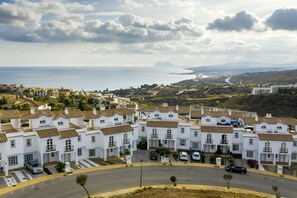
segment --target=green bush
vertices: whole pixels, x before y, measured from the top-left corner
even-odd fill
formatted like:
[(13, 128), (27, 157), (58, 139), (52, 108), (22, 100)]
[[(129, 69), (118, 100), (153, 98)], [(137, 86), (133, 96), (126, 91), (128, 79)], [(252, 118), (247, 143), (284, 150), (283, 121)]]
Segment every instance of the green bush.
[(64, 172), (65, 164), (64, 162), (58, 162), (56, 168), (55, 166), (56, 169), (59, 173)]

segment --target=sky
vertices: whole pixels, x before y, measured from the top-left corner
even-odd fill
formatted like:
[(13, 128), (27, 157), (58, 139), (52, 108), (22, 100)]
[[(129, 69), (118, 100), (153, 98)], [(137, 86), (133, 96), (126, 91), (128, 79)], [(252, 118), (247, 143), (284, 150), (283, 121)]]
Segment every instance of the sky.
[(42, 0), (12, 0), (4, 1), (0, 0), (0, 66), (150, 66), (159, 61), (169, 62), (179, 66), (195, 66), (221, 64), (231, 62), (293, 63), (297, 61), (297, 0), (250, 0), (246, 1), (232, 0), (98, 0)]

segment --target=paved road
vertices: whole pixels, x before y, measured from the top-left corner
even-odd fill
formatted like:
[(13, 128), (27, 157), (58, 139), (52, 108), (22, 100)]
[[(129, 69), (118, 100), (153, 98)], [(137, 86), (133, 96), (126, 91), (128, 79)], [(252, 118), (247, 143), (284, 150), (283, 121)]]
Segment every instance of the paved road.
[[(220, 186), (225, 186), (225, 182), (222, 178), (222, 175), (226, 172), (222, 169), (216, 168), (192, 167), (164, 166), (152, 167), (147, 167), (143, 166), (143, 185), (170, 184), (170, 176), (175, 175), (177, 178), (177, 183), (190, 184), (204, 184)], [(121, 189), (139, 186), (140, 171), (140, 167), (126, 167), (128, 168), (123, 168), (93, 172), (86, 173), (89, 175), (88, 181), (86, 186), (90, 193), (93, 194), (101, 192), (108, 192)], [(84, 191), (75, 181), (76, 175), (71, 175), (60, 178), (33, 186), (17, 190), (2, 197), (17, 198), (22, 198), (26, 197), (35, 198), (45, 198), (49, 197), (54, 198), (60, 197), (67, 198), (80, 198), (85, 196)], [(297, 182), (279, 177), (266, 176), (266, 175), (250, 173), (243, 175), (234, 173), (231, 183), (231, 187), (243, 188), (268, 193), (273, 193), (270, 186), (274, 185), (278, 186), (282, 196), (293, 198), (297, 196)]]

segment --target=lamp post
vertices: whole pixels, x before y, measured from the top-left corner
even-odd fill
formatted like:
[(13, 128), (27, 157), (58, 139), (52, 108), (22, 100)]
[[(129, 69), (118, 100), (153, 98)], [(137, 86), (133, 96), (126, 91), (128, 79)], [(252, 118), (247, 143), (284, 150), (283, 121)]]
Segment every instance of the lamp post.
[(142, 172), (143, 160), (141, 160), (140, 163), (141, 163), (141, 167), (140, 178), (140, 188), (142, 188)]

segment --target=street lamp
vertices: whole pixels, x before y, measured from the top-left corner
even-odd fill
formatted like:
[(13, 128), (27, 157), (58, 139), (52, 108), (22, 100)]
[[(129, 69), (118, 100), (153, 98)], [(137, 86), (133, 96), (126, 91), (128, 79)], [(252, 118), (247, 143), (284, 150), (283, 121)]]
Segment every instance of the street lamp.
[(142, 188), (142, 170), (143, 164), (143, 160), (141, 160), (140, 163), (141, 163), (141, 167), (140, 178), (140, 188)]

